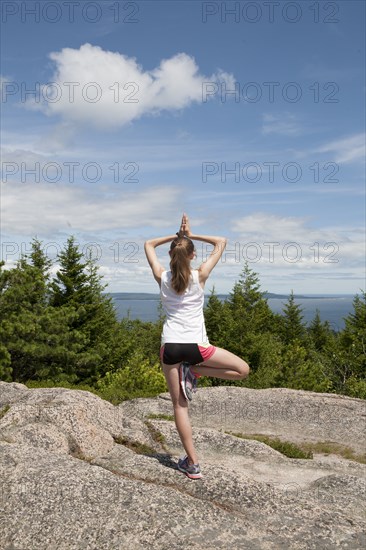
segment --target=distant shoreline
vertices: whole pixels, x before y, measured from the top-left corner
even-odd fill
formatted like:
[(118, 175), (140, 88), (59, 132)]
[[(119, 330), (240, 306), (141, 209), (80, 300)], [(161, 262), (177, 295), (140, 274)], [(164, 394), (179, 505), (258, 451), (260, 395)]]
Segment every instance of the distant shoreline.
[[(142, 299), (146, 300), (147, 299), (156, 300), (160, 299), (159, 293), (131, 292), (109, 292), (107, 293), (102, 293), (105, 295), (109, 295), (115, 298), (121, 299), (129, 299), (129, 300), (133, 297), (134, 300)], [(294, 299), (322, 299), (353, 298), (356, 294), (294, 294)], [(263, 297), (267, 299), (269, 298), (282, 299), (288, 300), (289, 295), (283, 294), (279, 294), (267, 292), (268, 293), (263, 293)], [(226, 299), (230, 296), (229, 292), (228, 294), (217, 294), (217, 297), (221, 299)], [(206, 296), (209, 297), (211, 293), (207, 291)]]
[[(338, 331), (343, 329), (345, 325), (345, 317), (349, 315), (353, 310), (353, 303), (354, 295), (350, 294), (338, 295), (300, 295), (294, 295), (296, 305), (299, 305), (302, 313), (304, 323), (308, 324), (313, 320), (317, 310), (322, 321), (328, 321), (333, 330)], [(157, 293), (144, 293), (116, 292), (114, 293), (107, 293), (111, 299), (115, 307), (118, 318), (138, 319), (142, 321), (150, 321), (155, 322), (159, 317), (160, 295)], [(264, 296), (271, 310), (275, 313), (282, 314), (285, 307), (288, 302), (289, 296), (283, 294), (265, 293)], [(229, 299), (230, 294), (217, 294), (218, 299), (223, 303)], [(204, 300), (205, 307), (207, 305), (211, 293), (206, 293)]]

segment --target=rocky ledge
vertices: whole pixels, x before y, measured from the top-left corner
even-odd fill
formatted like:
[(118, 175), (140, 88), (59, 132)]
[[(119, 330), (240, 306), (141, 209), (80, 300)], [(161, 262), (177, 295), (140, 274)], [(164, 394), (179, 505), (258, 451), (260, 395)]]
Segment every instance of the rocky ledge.
[(192, 481), (176, 469), (176, 461), (183, 452), (174, 424), (171, 420), (172, 408), (168, 393), (149, 399), (135, 399), (115, 406), (89, 392), (56, 388), (29, 389), (23, 384), (0, 382), (0, 548), (10, 550), (130, 550), (151, 548), (164, 550), (229, 548), (250, 550), (307, 549), (331, 550), (338, 548), (354, 550), (366, 547), (365, 523), (365, 464), (333, 454), (314, 453), (313, 459), (293, 459), (256, 440), (238, 437), (232, 434), (262, 434), (292, 442), (325, 443), (346, 447), (358, 456), (365, 452), (366, 402), (342, 396), (284, 389), (255, 390), (235, 387), (200, 388), (190, 406), (194, 437), (203, 473), (202, 480)]

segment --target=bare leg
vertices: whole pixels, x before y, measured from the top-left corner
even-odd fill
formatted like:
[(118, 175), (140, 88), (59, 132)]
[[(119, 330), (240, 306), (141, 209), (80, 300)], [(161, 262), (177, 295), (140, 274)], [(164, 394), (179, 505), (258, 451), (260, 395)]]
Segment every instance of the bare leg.
[(198, 374), (203, 376), (207, 376), (230, 380), (240, 380), (245, 378), (248, 376), (250, 369), (247, 363), (234, 354), (221, 348), (217, 348), (211, 358), (197, 365), (192, 366), (191, 370), (193, 374)]
[(198, 458), (193, 445), (191, 424), (188, 413), (188, 404), (180, 389), (179, 376), (179, 369), (180, 363), (172, 365), (168, 365), (162, 364), (163, 371), (166, 379), (174, 410), (174, 414), (176, 427), (190, 463), (194, 464), (198, 464)]
[[(188, 413), (188, 404), (181, 391), (179, 380), (179, 369), (180, 363), (169, 365), (162, 364), (163, 371), (166, 379), (174, 410), (175, 424), (190, 463), (198, 464), (198, 458), (193, 445), (191, 424)], [(230, 352), (218, 347), (210, 359), (197, 365), (191, 367), (192, 372), (199, 375), (208, 376), (231, 380), (240, 380), (248, 376), (250, 369), (246, 362)]]

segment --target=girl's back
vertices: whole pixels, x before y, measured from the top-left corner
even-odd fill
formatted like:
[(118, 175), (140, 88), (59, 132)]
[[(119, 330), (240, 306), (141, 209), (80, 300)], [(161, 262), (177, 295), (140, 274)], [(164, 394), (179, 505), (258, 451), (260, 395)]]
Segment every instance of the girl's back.
[(171, 286), (171, 271), (164, 271), (161, 276), (161, 282), (160, 293), (163, 306), (167, 316), (163, 329), (162, 340), (162, 344), (170, 342), (193, 343), (201, 343), (207, 341), (203, 312), (204, 296), (204, 292), (199, 280), (199, 275), (198, 270), (191, 270), (191, 277), (189, 285), (182, 294), (178, 294)]

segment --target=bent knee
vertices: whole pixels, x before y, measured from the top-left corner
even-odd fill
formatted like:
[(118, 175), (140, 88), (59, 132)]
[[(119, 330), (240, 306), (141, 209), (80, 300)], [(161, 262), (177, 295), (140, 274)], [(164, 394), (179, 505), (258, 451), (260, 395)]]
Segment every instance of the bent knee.
[(247, 377), (249, 375), (250, 369), (249, 365), (245, 362), (243, 361), (239, 369), (239, 373), (242, 380), (243, 379)]

